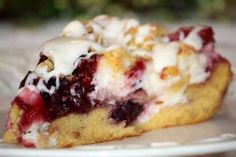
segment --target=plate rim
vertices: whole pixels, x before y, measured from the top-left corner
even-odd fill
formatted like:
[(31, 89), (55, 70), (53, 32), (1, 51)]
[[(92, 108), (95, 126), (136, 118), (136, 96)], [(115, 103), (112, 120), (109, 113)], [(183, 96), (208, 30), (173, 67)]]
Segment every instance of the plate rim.
[(77, 148), (50, 149), (25, 148), (21, 147), (16, 148), (10, 147), (0, 147), (0, 156), (9, 157), (33, 157), (31, 156), (37, 157), (41, 156), (50, 157), (54, 157), (67, 156), (76, 157), (80, 156), (93, 157), (96, 155), (98, 157), (110, 156), (117, 157), (140, 157), (147, 156), (145, 157), (164, 156), (197, 155), (204, 155), (214, 153), (218, 153), (231, 151), (236, 150), (236, 140), (231, 140), (233, 141), (228, 141), (212, 143), (205, 143), (185, 145), (170, 146), (158, 147), (153, 147), (149, 146), (147, 147), (129, 148), (123, 149), (125, 148), (118, 148), (114, 147), (113, 149), (100, 149), (85, 149), (77, 147)]

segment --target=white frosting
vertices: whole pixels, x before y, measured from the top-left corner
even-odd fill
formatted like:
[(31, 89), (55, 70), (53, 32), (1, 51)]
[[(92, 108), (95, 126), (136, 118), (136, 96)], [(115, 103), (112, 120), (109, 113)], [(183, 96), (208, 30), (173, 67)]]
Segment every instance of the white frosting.
[(154, 114), (159, 112), (160, 110), (156, 105), (155, 103), (151, 103), (149, 104), (148, 105), (148, 106), (145, 110), (145, 111), (141, 113), (141, 115), (137, 118), (137, 122), (139, 123), (143, 123), (149, 120), (152, 115), (154, 115)]
[(37, 143), (38, 133), (38, 128), (39, 126), (35, 123), (33, 123), (31, 127), (24, 133), (23, 132), (22, 139), (25, 141), (29, 141), (33, 143)]
[(177, 104), (183, 103), (187, 102), (187, 98), (185, 97), (184, 93), (188, 85), (189, 84), (185, 84), (183, 87), (182, 86), (178, 92), (169, 92), (171, 91), (163, 92), (161, 95), (160, 93), (159, 100), (163, 102), (159, 107), (161, 108), (174, 105)]
[(93, 28), (95, 32), (95, 33), (99, 33), (103, 38), (105, 42), (104, 41), (104, 46), (108, 46), (109, 47), (114, 45), (127, 46), (127, 44), (132, 38), (133, 37), (129, 34), (126, 34), (127, 31), (131, 28), (140, 26), (139, 22), (137, 20), (131, 19), (120, 20), (120, 19), (113, 17), (113, 18), (106, 16), (99, 16), (95, 18), (90, 22), (90, 23)]
[[(201, 27), (197, 27), (193, 29), (188, 35), (185, 39), (183, 39), (183, 42), (186, 44), (193, 46), (196, 50), (200, 50), (202, 47), (203, 43), (201, 38), (198, 33), (199, 33), (199, 31), (203, 28)], [(181, 38), (184, 38), (182, 36), (180, 39), (181, 41)]]
[[(116, 72), (116, 73), (110, 68), (106, 66), (101, 66), (96, 73), (92, 83), (95, 84), (95, 89), (93, 93), (92, 91), (91, 97), (94, 98), (99, 98), (102, 100), (106, 99), (106, 98), (115, 96), (118, 97), (123, 97), (130, 93), (130, 89), (128, 88), (126, 88), (125, 83), (126, 79), (122, 72)], [(120, 92), (121, 91), (123, 92)]]
[(135, 37), (136, 43), (140, 43), (144, 42), (144, 37), (149, 35), (150, 34), (151, 26), (149, 25), (142, 25), (144, 26), (140, 26), (138, 29), (138, 31)]
[(191, 53), (193, 54), (183, 56), (179, 56), (178, 62), (178, 66), (180, 70), (184, 72), (189, 74), (190, 76), (190, 84), (203, 82), (210, 74), (210, 73), (205, 71), (205, 67), (207, 67), (207, 59), (205, 55), (201, 54), (197, 54)]
[(86, 31), (86, 30), (83, 24), (79, 21), (73, 21), (69, 23), (63, 30), (61, 34), (61, 36), (77, 37), (81, 37)]
[[(40, 145), (38, 145), (38, 138), (40, 138), (39, 135), (47, 137), (49, 137), (47, 130), (50, 123), (46, 122), (36, 122), (32, 124), (22, 135), (22, 137), (21, 135), (23, 141), (33, 143), (36, 147), (40, 147)], [(47, 139), (49, 139), (48, 142), (48, 146), (51, 147), (56, 144), (54, 139), (50, 138)]]
[(113, 21), (112, 19), (112, 22), (104, 23), (107, 25), (103, 27), (105, 27), (105, 28), (102, 33), (105, 38), (109, 39), (113, 39), (117, 38), (121, 35), (122, 35), (124, 31), (123, 31), (125, 28), (124, 22), (120, 22), (118, 19), (114, 19)]
[[(37, 92), (39, 91), (43, 91), (47, 92), (51, 94), (55, 92), (55, 87), (53, 86), (52, 85), (50, 89), (48, 89), (44, 83), (44, 79), (43, 78), (39, 78), (41, 77), (37, 74), (33, 72), (29, 74), (25, 82), (24, 86), (28, 86), (26, 87), (32, 90)], [(33, 82), (35, 79), (39, 79), (37, 84), (34, 87)], [(56, 86), (59, 86), (59, 83), (57, 83), (58, 85)]]
[(179, 80), (179, 77), (174, 77), (170, 79), (164, 80), (159, 77), (159, 75), (154, 69), (152, 64), (148, 64), (146, 70), (144, 74), (142, 84), (142, 88), (149, 94), (147, 95), (157, 96), (163, 93), (163, 91)]
[(94, 42), (85, 40), (81, 40), (77, 38), (65, 37), (61, 38), (56, 38), (44, 44), (42, 51), (45, 55), (51, 57), (52, 60), (54, 64), (54, 68), (52, 71), (48, 72), (49, 75), (54, 76), (60, 74), (68, 75), (71, 74), (76, 67), (77, 65), (75, 64), (77, 59), (81, 56), (83, 55), (87, 55), (90, 48), (94, 49), (96, 51), (102, 51), (102, 47), (98, 44)]
[(175, 66), (177, 62), (177, 54), (179, 50), (179, 45), (175, 42), (170, 42), (172, 43), (165, 44), (157, 43), (153, 49), (152, 57), (153, 61), (153, 65), (156, 72), (160, 73), (163, 69), (165, 67), (171, 66)]
[(206, 72), (205, 68), (207, 65), (207, 59), (205, 55), (201, 54), (199, 54), (194, 61), (191, 66), (190, 71), (190, 76), (191, 74), (190, 80), (190, 84), (203, 82), (210, 75), (210, 72)]

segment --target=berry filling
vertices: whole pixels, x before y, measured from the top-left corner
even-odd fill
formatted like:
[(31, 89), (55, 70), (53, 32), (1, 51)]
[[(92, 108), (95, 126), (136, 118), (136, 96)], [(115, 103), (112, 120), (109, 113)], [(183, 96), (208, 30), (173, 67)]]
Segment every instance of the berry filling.
[[(91, 82), (97, 69), (97, 64), (101, 55), (94, 55), (87, 59), (82, 59), (76, 68), (71, 75), (60, 77), (59, 82), (60, 86), (54, 93), (50, 94), (47, 92), (41, 90), (39, 94), (27, 88), (23, 88), (21, 95), (25, 95), (23, 97), (19, 96), (14, 100), (19, 107), (23, 109), (23, 113), (20, 124), (20, 130), (23, 131), (34, 122), (41, 120), (47, 121), (51, 121), (59, 117), (65, 116), (71, 113), (87, 113), (97, 107), (106, 105), (98, 100), (91, 100), (88, 94), (94, 90), (94, 86)], [(125, 121), (126, 126), (131, 124), (135, 121), (138, 116), (144, 109), (143, 105), (132, 100), (132, 96), (130, 99), (123, 102), (120, 102), (115, 100), (117, 104), (115, 108), (114, 107), (110, 116), (117, 123)], [(145, 68), (145, 63), (141, 60), (137, 60), (135, 64), (128, 70), (125, 73), (128, 79), (133, 80), (137, 79), (141, 75), (142, 75)], [(46, 84), (45, 80), (44, 83), (49, 90), (52, 86), (56, 87), (56, 77), (51, 77)], [(26, 81), (28, 76), (33, 72), (29, 71), (25, 78), (21, 81), (20, 88), (24, 87)], [(32, 81), (34, 86), (38, 84), (40, 77), (38, 77)], [(39, 63), (44, 61), (48, 58), (41, 54)], [(24, 100), (27, 98), (27, 101)]]
[[(206, 56), (208, 60), (208, 65), (206, 69), (206, 71), (210, 71), (212, 69), (214, 62), (218, 60), (220, 57), (221, 56), (217, 53), (215, 53), (215, 49), (214, 44), (215, 40), (214, 39), (214, 33), (211, 27), (204, 27), (200, 30), (199, 30), (198, 34), (200, 37), (202, 41), (203, 46), (202, 47), (200, 50), (200, 52)], [(177, 41), (182, 40), (188, 36), (189, 34), (195, 27), (183, 27), (174, 32), (169, 34), (168, 37), (170, 41)]]
[(124, 73), (128, 79), (127, 81), (130, 87), (134, 88), (135, 89), (140, 88), (136, 85), (139, 85), (142, 81), (142, 76), (146, 67), (144, 61), (140, 59), (138, 59), (133, 66), (132, 66)]
[(28, 71), (28, 72), (21, 82), (20, 81), (19, 89), (25, 86), (25, 83), (28, 77), (32, 72), (33, 71)]
[(129, 70), (125, 72), (125, 75), (129, 78), (139, 78), (140, 75), (142, 75), (145, 69), (145, 65), (143, 61), (141, 60), (137, 60), (134, 65), (135, 66), (132, 66)]
[(182, 39), (180, 38), (184, 38), (188, 36), (188, 35), (194, 27), (183, 27), (181, 28), (176, 31), (172, 33), (168, 34), (168, 37), (170, 41), (178, 41)]
[(134, 121), (135, 121), (139, 114), (144, 110), (144, 106), (141, 104), (137, 103), (132, 100), (127, 100), (129, 101), (126, 101), (117, 105), (117, 107), (112, 111), (111, 116), (112, 119), (116, 121), (115, 122), (119, 123), (120, 122), (125, 121), (126, 126), (130, 125)]
[(42, 63), (43, 62), (49, 58), (42, 53), (40, 53), (40, 58), (38, 64)]
[[(187, 37), (189, 34), (194, 28), (195, 27), (183, 27), (174, 32), (169, 34), (168, 37), (170, 41), (178, 41)], [(214, 42), (214, 36), (213, 38), (214, 34), (213, 31), (211, 27), (205, 27), (201, 29), (198, 33), (201, 38), (203, 42), (203, 46), (204, 46), (209, 43), (212, 42)]]
[[(60, 79), (60, 85), (57, 91), (51, 95), (45, 92), (40, 92), (43, 97), (45, 102), (48, 109), (49, 115), (52, 120), (58, 117), (64, 116), (74, 112), (79, 113), (87, 113), (93, 109), (98, 104), (92, 104), (89, 98), (88, 94), (92, 91), (94, 90), (94, 86), (91, 82), (93, 78), (94, 73), (96, 72), (97, 64), (98, 61), (100, 57), (99, 55), (94, 55), (87, 59), (82, 59), (80, 63), (71, 75), (61, 78)], [(52, 78), (48, 81), (47, 86), (48, 88), (54, 85), (55, 87), (56, 78)]]
[(48, 114), (47, 109), (45, 105), (44, 101), (41, 95), (35, 91), (31, 90), (28, 88), (23, 88), (20, 94), (14, 99), (13, 104), (17, 104), (21, 109), (23, 111), (22, 114), (20, 121), (18, 124), (20, 132), (24, 132), (30, 127), (33, 122), (46, 121), (48, 121)]

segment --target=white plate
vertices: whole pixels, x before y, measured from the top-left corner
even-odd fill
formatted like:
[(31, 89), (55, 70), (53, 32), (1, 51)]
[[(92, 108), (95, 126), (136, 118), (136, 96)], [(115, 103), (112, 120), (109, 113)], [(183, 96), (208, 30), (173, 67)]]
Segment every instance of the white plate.
[[(127, 138), (123, 140), (109, 142), (84, 146), (65, 149), (35, 149), (23, 148), (17, 145), (3, 144), (0, 140), (0, 157), (34, 157), (39, 156), (50, 157), (69, 156), (92, 157), (96, 156), (131, 157), (139, 157), (170, 156), (177, 155), (181, 156), (186, 155), (197, 155), (222, 152), (236, 150), (236, 79), (234, 78), (223, 103), (220, 112), (217, 113), (215, 117), (205, 122), (193, 125), (161, 129), (159, 130), (146, 133), (139, 137)], [(11, 45), (5, 46), (9, 42), (0, 43), (0, 107), (0, 137), (2, 137), (8, 107), (9, 109), (10, 100), (15, 94), (19, 81), (23, 76), (25, 74), (28, 67), (32, 67), (32, 63), (36, 62), (36, 57), (39, 52), (31, 53), (31, 50), (36, 48), (34, 46), (30, 47), (29, 45), (37, 45), (33, 39), (40, 34), (44, 34), (51, 30), (51, 26), (44, 31), (36, 30), (39, 32), (24, 32), (21, 34), (18, 32), (14, 32), (12, 36), (12, 31), (8, 28), (4, 31), (0, 31), (0, 41), (4, 39), (10, 39), (14, 37), (17, 41)], [(236, 47), (232, 45), (228, 45), (224, 43), (219, 43), (218, 50), (231, 61), (233, 71), (235, 71), (236, 63), (236, 53), (234, 53)], [(38, 39), (38, 44), (47, 38), (47, 35), (43, 36), (41, 35), (42, 41)], [(23, 39), (25, 44), (19, 44)], [(227, 39), (219, 39), (219, 41), (223, 41)], [(22, 39), (25, 35), (26, 34), (26, 38)]]

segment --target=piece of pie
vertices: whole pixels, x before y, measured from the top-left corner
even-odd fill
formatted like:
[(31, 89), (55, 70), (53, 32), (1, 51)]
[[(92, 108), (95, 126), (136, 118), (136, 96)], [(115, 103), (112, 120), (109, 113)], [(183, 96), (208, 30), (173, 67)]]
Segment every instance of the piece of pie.
[(20, 84), (18, 94), (12, 102), (3, 139), (7, 143), (18, 143), (30, 147), (38, 147), (42, 148), (51, 147), (68, 147), (77, 145), (101, 142), (119, 139), (126, 137), (139, 135), (144, 132), (159, 128), (197, 123), (212, 117), (219, 107), (232, 75), (229, 62), (214, 51), (214, 34), (212, 28), (204, 26), (183, 27), (173, 33), (169, 33), (159, 26), (148, 24), (141, 25), (138, 21), (131, 19), (121, 20), (115, 17), (99, 16), (87, 22), (74, 21), (68, 24), (59, 36), (46, 42), (42, 47), (39, 61), (34, 71), (29, 71)]

